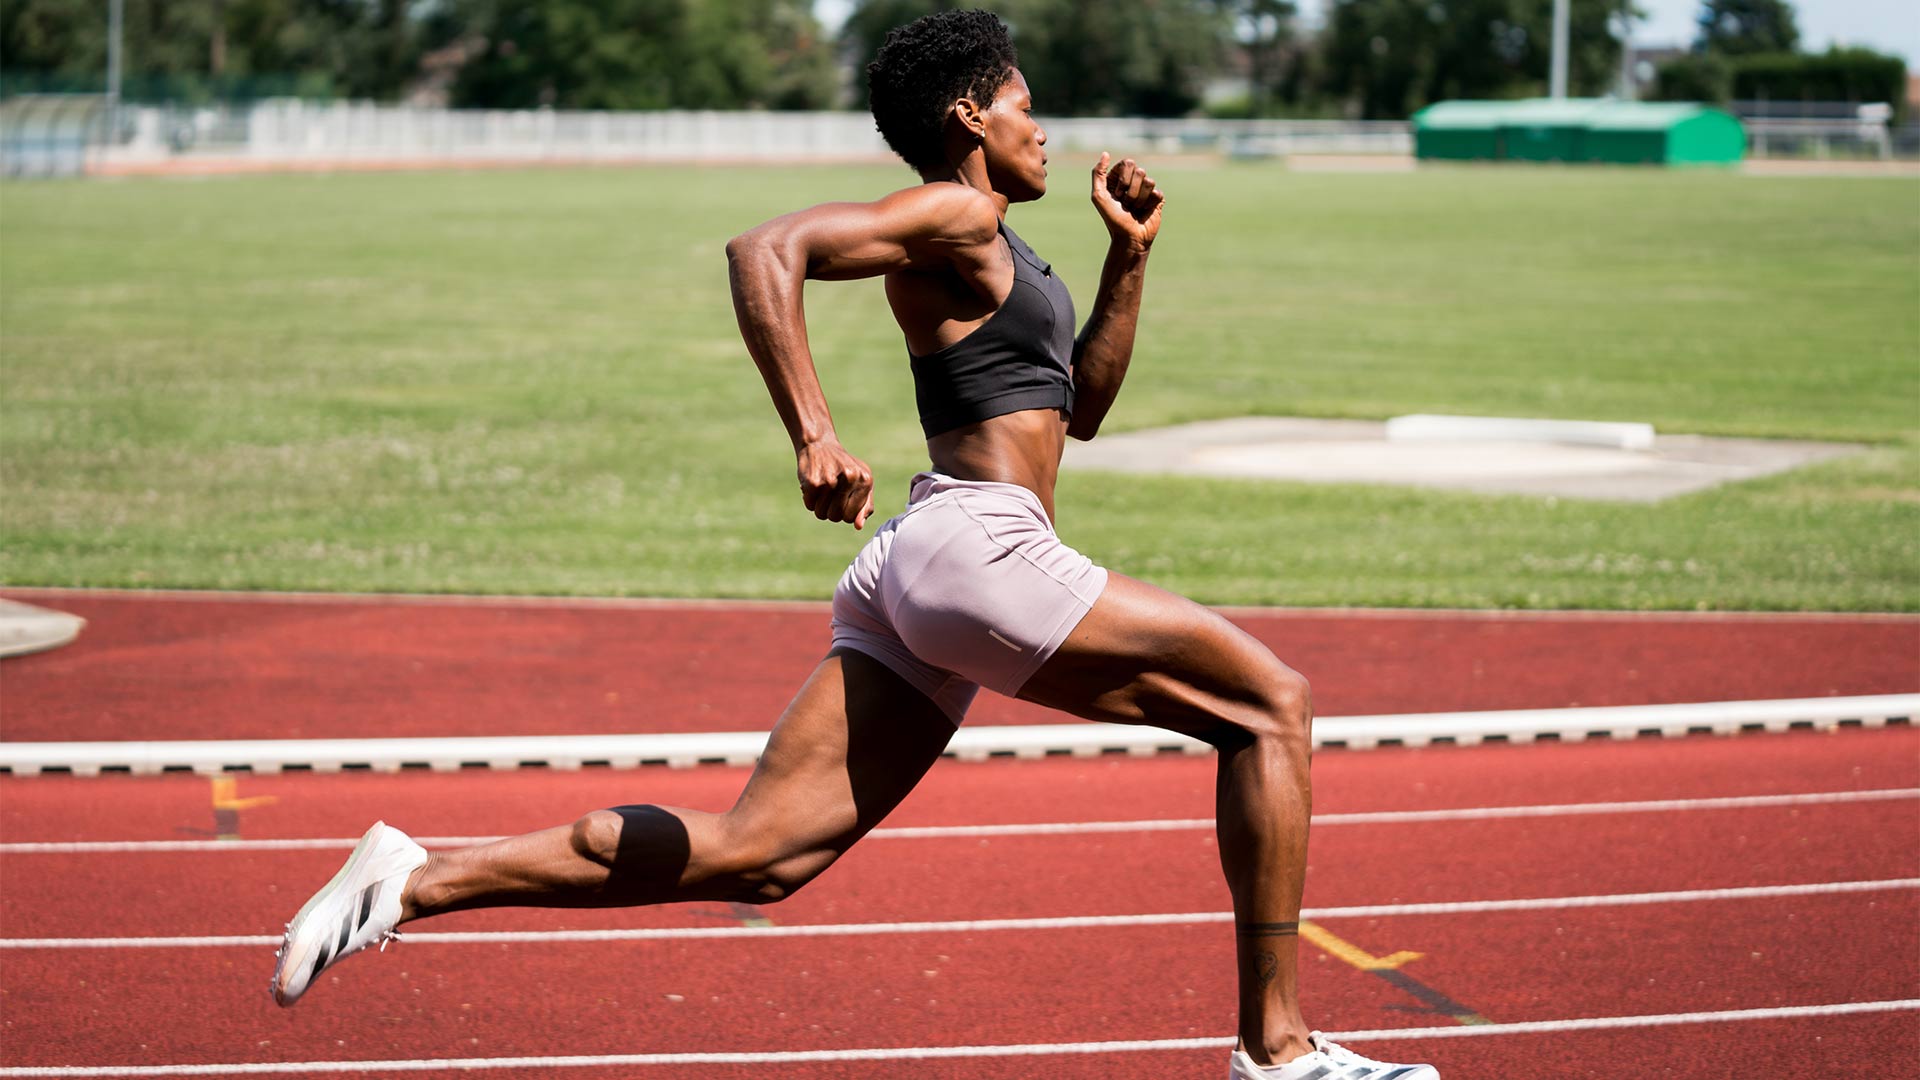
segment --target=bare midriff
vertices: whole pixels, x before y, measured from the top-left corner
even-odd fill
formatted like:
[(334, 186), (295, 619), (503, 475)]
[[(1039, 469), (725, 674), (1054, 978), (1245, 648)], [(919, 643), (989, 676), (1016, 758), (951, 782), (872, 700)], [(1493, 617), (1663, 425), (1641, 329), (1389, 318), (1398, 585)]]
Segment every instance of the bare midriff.
[(1054, 519), (1053, 493), (1066, 438), (1067, 416), (1061, 409), (1034, 409), (1002, 415), (933, 436), (926, 442), (934, 470), (957, 479), (1015, 484), (1030, 490), (1039, 499), (1050, 521)]

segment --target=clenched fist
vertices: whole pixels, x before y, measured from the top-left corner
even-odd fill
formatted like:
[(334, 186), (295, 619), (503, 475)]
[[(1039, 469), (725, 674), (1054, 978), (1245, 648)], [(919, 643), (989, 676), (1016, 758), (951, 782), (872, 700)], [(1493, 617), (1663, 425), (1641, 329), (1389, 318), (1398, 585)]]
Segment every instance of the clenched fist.
[(1165, 194), (1133, 159), (1123, 159), (1118, 166), (1110, 166), (1111, 154), (1103, 152), (1092, 172), (1092, 201), (1115, 241), (1127, 243), (1143, 251), (1151, 247), (1160, 226)]
[(834, 439), (804, 445), (797, 453), (797, 473), (805, 505), (820, 520), (851, 523), (860, 530), (873, 509), (872, 493), (873, 481), (871, 469), (864, 462), (847, 451)]

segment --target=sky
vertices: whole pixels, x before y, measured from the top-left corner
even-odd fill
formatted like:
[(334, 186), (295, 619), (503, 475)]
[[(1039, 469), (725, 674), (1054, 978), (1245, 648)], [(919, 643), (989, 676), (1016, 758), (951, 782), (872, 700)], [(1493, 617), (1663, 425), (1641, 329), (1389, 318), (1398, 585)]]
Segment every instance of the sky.
[[(1803, 50), (1823, 51), (1832, 44), (1864, 46), (1906, 58), (1910, 69), (1920, 68), (1920, 0), (1799, 0), (1794, 4)], [(1683, 46), (1692, 42), (1700, 0), (1635, 0), (1648, 17), (1637, 25), (1633, 42), (1642, 46)], [(838, 27), (852, 6), (852, 0), (815, 0), (815, 12), (829, 27)], [(1315, 25), (1326, 7), (1326, 0), (1296, 0), (1304, 20)], [(1591, 0), (1571, 0), (1575, 3), (1595, 2)]]
[[(1833, 44), (1864, 46), (1906, 58), (1910, 69), (1920, 66), (1920, 0), (1795, 0), (1794, 7), (1803, 51), (1823, 51)], [(1696, 18), (1701, 6), (1699, 0), (1635, 0), (1648, 17), (1636, 25), (1634, 43), (1641, 46), (1682, 46), (1692, 42), (1696, 32)], [(1296, 0), (1304, 19), (1315, 22), (1326, 7), (1326, 0)], [(1571, 0), (1577, 4), (1593, 0)]]
[[(1920, 3), (1915, 0), (1801, 0), (1793, 5), (1804, 51), (1823, 51), (1831, 45), (1862, 46), (1904, 57), (1912, 69), (1920, 60)], [(1692, 41), (1699, 4), (1696, 0), (1635, 0), (1650, 17), (1636, 29), (1635, 39), (1650, 44), (1682, 44)]]

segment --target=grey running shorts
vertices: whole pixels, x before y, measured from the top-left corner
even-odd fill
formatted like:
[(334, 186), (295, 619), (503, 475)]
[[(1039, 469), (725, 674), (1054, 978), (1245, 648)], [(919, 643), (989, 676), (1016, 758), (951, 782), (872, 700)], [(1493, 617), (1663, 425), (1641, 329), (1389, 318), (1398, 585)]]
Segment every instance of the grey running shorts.
[(1011, 697), (1054, 652), (1093, 605), (1106, 584), (1107, 571), (1059, 541), (1036, 495), (1019, 485), (962, 480), (924, 471), (913, 478), (907, 510), (883, 524), (854, 560), (837, 587), (832, 606), (833, 645), (874, 657), (934, 701), (958, 727), (980, 685)]

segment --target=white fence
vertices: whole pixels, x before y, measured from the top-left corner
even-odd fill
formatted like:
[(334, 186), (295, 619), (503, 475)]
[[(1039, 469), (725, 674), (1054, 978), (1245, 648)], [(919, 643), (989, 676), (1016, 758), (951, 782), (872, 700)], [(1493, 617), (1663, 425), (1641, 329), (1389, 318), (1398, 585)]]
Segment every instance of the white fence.
[(260, 163), (457, 161), (492, 162), (684, 160), (689, 159), (821, 159), (879, 157), (888, 153), (869, 116), (853, 113), (509, 111), (422, 109), (361, 103), (319, 104), (280, 99), (246, 107), (190, 109), (162, 107), (127, 109), (126, 142), (105, 149), (107, 164), (135, 164), (191, 157), (225, 157)]
[[(123, 109), (122, 140), (101, 150), (101, 162), (110, 167), (214, 159), (246, 164), (329, 162), (614, 162), (704, 160), (832, 160), (889, 158), (889, 151), (866, 113), (496, 111), (424, 109), (357, 103), (320, 104), (285, 99), (232, 108), (143, 107)], [(1171, 120), (1081, 118), (1045, 120), (1052, 147), (1069, 150), (1222, 152), (1253, 156), (1301, 153), (1411, 154), (1409, 125), (1400, 122)]]
[(1912, 159), (1920, 156), (1920, 125), (1910, 124), (1897, 127), (1851, 119), (1799, 119), (1753, 118), (1744, 120), (1750, 156), (1757, 159), (1788, 158), (1825, 160), (1830, 159)]
[[(512, 164), (713, 161), (890, 160), (886, 146), (865, 113), (484, 111), (277, 100), (232, 107), (125, 107), (107, 115), (93, 98), (87, 125), (64, 121), (62, 136), (84, 129), (92, 145), (85, 158), (89, 171), (114, 172)], [(1405, 122), (1161, 120), (1134, 118), (1044, 119), (1055, 150), (1130, 153), (1215, 153), (1250, 158), (1321, 154), (1409, 157), (1414, 149), (1410, 127)], [(1753, 119), (1746, 122), (1752, 158), (1881, 159), (1920, 157), (1920, 126), (1892, 127), (1846, 119)], [(17, 108), (0, 111), (9, 131), (8, 173), (71, 172), (43, 167), (50, 151), (45, 122)]]

